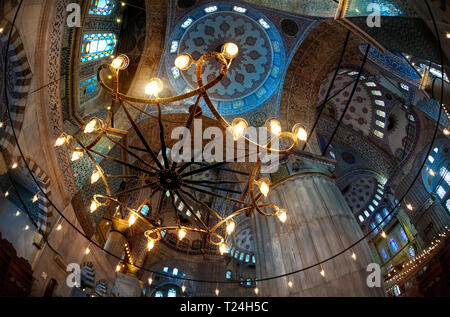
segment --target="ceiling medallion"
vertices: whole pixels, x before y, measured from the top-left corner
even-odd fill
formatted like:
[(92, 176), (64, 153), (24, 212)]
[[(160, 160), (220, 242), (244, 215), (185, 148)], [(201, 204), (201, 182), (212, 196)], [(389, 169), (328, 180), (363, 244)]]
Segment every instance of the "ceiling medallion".
[[(261, 161), (259, 157), (247, 179), (235, 181), (221, 180), (217, 182), (200, 179), (195, 180), (191, 177), (228, 163), (226, 162), (203, 164), (198, 168), (193, 168), (195, 162), (178, 162), (169, 160), (164, 131), (162, 112), (162, 106), (169, 103), (196, 97), (196, 103), (190, 107), (188, 119), (181, 124), (189, 129), (195, 117), (201, 115), (199, 104), (203, 99), (215, 118), (215, 122), (232, 133), (235, 141), (243, 141), (267, 152), (275, 152), (281, 155), (293, 151), (300, 142), (305, 142), (307, 138), (306, 129), (300, 124), (296, 124), (290, 132), (284, 132), (278, 119), (267, 119), (266, 126), (270, 133), (270, 140), (266, 145), (256, 144), (244, 135), (248, 125), (244, 119), (235, 118), (231, 125), (222, 117), (209, 98), (208, 91), (224, 78), (233, 60), (239, 53), (239, 47), (233, 43), (226, 43), (220, 52), (211, 52), (203, 55), (196, 61), (189, 54), (181, 53), (175, 61), (175, 66), (183, 72), (194, 66), (197, 79), (197, 88), (184, 94), (165, 98), (157, 97), (163, 88), (162, 81), (157, 78), (151, 79), (144, 88), (148, 98), (141, 98), (128, 95), (119, 91), (119, 72), (127, 68), (129, 61), (125, 55), (118, 56), (111, 63), (100, 66), (97, 74), (99, 83), (112, 98), (112, 105), (105, 120), (94, 118), (84, 126), (84, 134), (90, 134), (93, 140), (86, 145), (75, 135), (63, 134), (55, 141), (55, 146), (66, 146), (72, 153), (72, 162), (86, 155), (95, 166), (90, 179), (91, 185), (101, 181), (104, 185), (104, 194), (94, 194), (90, 206), (91, 213), (95, 212), (99, 207), (114, 204), (122, 212), (130, 227), (141, 220), (146, 227), (145, 236), (147, 240), (147, 247), (150, 251), (162, 237), (163, 232), (172, 231), (176, 232), (179, 240), (183, 240), (190, 231), (206, 235), (206, 241), (216, 246), (221, 254), (227, 252), (226, 237), (234, 232), (236, 226), (235, 217), (243, 213), (250, 213), (256, 210), (260, 215), (268, 217), (277, 216), (283, 224), (287, 218), (287, 211), (271, 203), (259, 203), (260, 199), (267, 196), (273, 184), (266, 178), (257, 179), (261, 168)], [(143, 109), (149, 104), (158, 107), (158, 124), (162, 158), (159, 158), (130, 113), (131, 109), (137, 110), (141, 115), (152, 116)], [(136, 153), (134, 148), (125, 145), (117, 140), (118, 135), (113, 123), (114, 110), (118, 106), (124, 112), (134, 132), (142, 145), (141, 155)], [(200, 188), (208, 187), (226, 191), (226, 189), (210, 186), (219, 184), (248, 184), (249, 200), (237, 199)], [(240, 209), (230, 212), (226, 216), (222, 211), (218, 212), (196, 197), (196, 193), (213, 196), (220, 199), (237, 203)], [(133, 164), (126, 160), (101, 153), (95, 146), (105, 137), (119, 147), (122, 151), (136, 160)], [(211, 58), (220, 64), (220, 74), (205, 84), (201, 76), (205, 62)], [(125, 175), (113, 175), (106, 173), (99, 163), (99, 157), (128, 168), (130, 172)], [(176, 224), (167, 226), (161, 223), (161, 211), (165, 199), (170, 199), (175, 213)], [(150, 188), (152, 192), (149, 198), (139, 204), (139, 208), (133, 208), (128, 201), (124, 201), (123, 197)], [(158, 192), (160, 195), (155, 217), (151, 220), (140, 213), (141, 208)], [(180, 220), (182, 215), (175, 205), (176, 198), (180, 199), (196, 220), (193, 226), (184, 226)], [(117, 192), (111, 192), (109, 181), (118, 178), (131, 185)], [(289, 148), (280, 150), (271, 147), (275, 140), (289, 139), (291, 144)], [(211, 220), (206, 221), (195, 212), (191, 201), (200, 206), (208, 213)], [(144, 159), (143, 155), (151, 158), (150, 163)], [(226, 170), (230, 172), (237, 172), (230, 169)]]

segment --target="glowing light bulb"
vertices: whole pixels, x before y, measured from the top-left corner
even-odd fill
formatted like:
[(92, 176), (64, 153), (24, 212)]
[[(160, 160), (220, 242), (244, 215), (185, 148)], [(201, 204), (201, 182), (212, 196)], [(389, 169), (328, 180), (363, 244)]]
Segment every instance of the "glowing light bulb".
[(381, 236), (382, 238), (386, 238), (387, 236), (385, 232), (383, 231), (382, 230)]
[(113, 60), (111, 63), (111, 67), (116, 70), (123, 70), (127, 68), (129, 64), (129, 59), (126, 55), (122, 54), (114, 59)]
[(259, 288), (257, 287), (255, 287), (254, 291), (257, 296), (259, 292)]
[(20, 211), (16, 211), (16, 212), (15, 216), (19, 216), (20, 215)]
[(430, 168), (429, 173), (431, 176), (435, 176), (436, 174), (436, 173), (432, 168), (431, 170)]
[(230, 234), (235, 230), (236, 225), (235, 221), (231, 220), (233, 221), (228, 222), (226, 229), (227, 233)]
[(131, 214), (128, 220), (128, 225), (131, 226), (136, 222), (136, 216), (133, 214)]
[(54, 145), (56, 146), (54, 147), (58, 147), (61, 146), (66, 143), (66, 138), (63, 136), (61, 136), (57, 138)]
[(325, 277), (325, 272), (323, 268), (322, 268), (320, 272), (321, 276), (324, 277)]
[(8, 197), (9, 195), (9, 191), (6, 191), (5, 193), (5, 197)]
[(450, 131), (446, 128), (444, 128), (443, 131), (444, 135), (449, 135), (450, 133)]
[(177, 68), (184, 71), (185, 70), (189, 69), (192, 64), (193, 61), (191, 56), (188, 54), (185, 53), (181, 54), (176, 58), (174, 63)]
[(257, 183), (260, 191), (266, 198), (270, 190), (270, 180), (267, 178), (261, 178)]
[(222, 255), (227, 252), (227, 245), (225, 243), (221, 243), (219, 249), (221, 255)]
[(292, 129), (292, 133), (296, 136), (298, 140), (305, 142), (307, 139), (308, 135), (305, 127), (301, 124), (298, 123), (294, 125)]
[(407, 209), (409, 209), (411, 212), (413, 209), (413, 207), (411, 203), (409, 203), (406, 205)]
[(90, 208), (90, 212), (92, 213), (97, 210), (97, 209), (99, 205), (94, 199), (91, 203)]
[(185, 237), (187, 233), (185, 229), (182, 229), (178, 230), (178, 236), (179, 240), (181, 240)]
[(352, 252), (351, 256), (353, 260), (356, 260), (356, 256), (355, 252)]
[(38, 200), (38, 196), (39, 195), (35, 194), (32, 199), (32, 201), (33, 203), (37, 201)]
[(186, 289), (185, 285), (182, 285), (181, 289), (183, 293), (184, 293)]
[(18, 167), (18, 165), (16, 162), (12, 164), (11, 168), (14, 169)]
[(152, 250), (155, 244), (154, 240), (152, 239), (150, 239), (147, 244), (147, 247), (148, 251)]
[(72, 154), (71, 159), (71, 161), (75, 161), (79, 159), (83, 156), (83, 153), (78, 151), (74, 151)]
[(92, 174), (91, 177), (91, 184), (93, 184), (97, 182), (100, 178), (102, 175), (102, 173), (97, 169), (95, 169)]
[(85, 253), (87, 256), (90, 252), (89, 246), (88, 248), (86, 248)]
[(146, 86), (145, 89), (145, 94), (151, 96), (157, 96), (159, 92), (161, 92), (163, 88), (163, 84), (161, 80), (157, 78), (152, 78)]
[(62, 225), (60, 224), (59, 224), (56, 229), (58, 231), (60, 231), (62, 229)]
[[(3, 122), (0, 122), (0, 128), (3, 128), (4, 124)], [(1, 32), (0, 31), (0, 33), (1, 33)]]
[(93, 119), (85, 126), (84, 131), (84, 133), (91, 133), (95, 131), (97, 124), (97, 119)]
[(217, 287), (215, 290), (215, 295), (218, 296), (219, 294), (219, 290)]
[(151, 276), (148, 280), (148, 284), (151, 285), (152, 284), (152, 280)]
[(288, 284), (289, 288), (292, 288), (293, 286), (293, 285), (292, 281), (289, 281)]
[(281, 222), (284, 223), (286, 222), (287, 218), (287, 213), (286, 209), (281, 209), (278, 213), (278, 217)]
[(275, 135), (280, 135), (281, 131), (282, 131), (281, 126), (281, 124), (279, 120), (275, 118), (273, 118), (266, 121), (266, 127), (270, 133), (274, 134)]
[(119, 272), (121, 268), (119, 264), (116, 266), (116, 272)]
[(232, 131), (234, 141), (236, 141), (242, 137), (248, 127), (248, 125), (247, 121), (241, 118), (236, 118), (232, 121), (231, 128), (231, 133)]
[(27, 224), (24, 229), (27, 230), (29, 229), (29, 226)]
[(222, 51), (222, 53), (226, 58), (231, 59), (237, 56), (239, 52), (239, 49), (237, 45), (233, 43), (227, 43), (223, 46)]

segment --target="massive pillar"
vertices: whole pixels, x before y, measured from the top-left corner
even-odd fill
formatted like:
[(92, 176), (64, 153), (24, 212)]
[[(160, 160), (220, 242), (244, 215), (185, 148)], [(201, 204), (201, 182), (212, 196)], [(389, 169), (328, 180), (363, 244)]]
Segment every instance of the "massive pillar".
[[(338, 188), (332, 176), (333, 163), (329, 160), (305, 154), (298, 154), (290, 156), (287, 166), (289, 178), (271, 189), (266, 201), (275, 203), (281, 208), (286, 208), (288, 212), (288, 219), (283, 225), (278, 219), (263, 217), (256, 213), (252, 215), (256, 245), (257, 278), (262, 278), (280, 275), (311, 266), (338, 253), (362, 237), (361, 229)], [(366, 272), (367, 265), (374, 262), (367, 243), (363, 241), (352, 249), (356, 254), (356, 260), (352, 259), (350, 250), (323, 264), (286, 277), (260, 282), (259, 287), (261, 296), (383, 296), (382, 288), (369, 288), (366, 283), (368, 272)], [(324, 278), (320, 273), (323, 267), (325, 274)], [(287, 286), (290, 280), (292, 287)]]
[[(127, 227), (127, 224), (125, 220), (115, 218), (111, 229), (108, 234), (107, 240), (105, 244), (104, 249), (114, 255), (120, 258), (124, 250), (127, 239), (124, 233)], [(115, 268), (119, 261), (118, 259), (112, 256), (108, 256), (108, 258), (111, 262), (114, 268)]]

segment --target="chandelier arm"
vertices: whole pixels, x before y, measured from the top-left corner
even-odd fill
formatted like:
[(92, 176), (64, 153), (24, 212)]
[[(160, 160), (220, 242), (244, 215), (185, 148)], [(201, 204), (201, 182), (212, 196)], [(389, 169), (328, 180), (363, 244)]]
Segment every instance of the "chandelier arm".
[(138, 190), (147, 188), (151, 187), (156, 184), (156, 180), (155, 182), (151, 182), (151, 183), (140, 186), (127, 189), (123, 191), (114, 193), (114, 195), (121, 195), (126, 193), (130, 193)]
[(183, 186), (190, 189), (200, 192), (205, 194), (214, 196), (220, 198), (238, 203), (249, 206), (252, 205), (248, 203), (240, 200), (229, 197), (224, 196), (216, 193), (204, 190), (203, 189), (188, 185), (184, 184)]
[(180, 225), (180, 221), (178, 213), (178, 210), (175, 204), (175, 200), (174, 195), (172, 191), (169, 191), (171, 200), (171, 204), (172, 204), (175, 215), (175, 218), (177, 222), (178, 227), (182, 226)]
[(184, 182), (196, 184), (199, 183), (217, 184), (245, 184), (249, 182), (247, 180), (235, 181), (225, 181), (227, 180), (219, 181), (201, 180), (184, 180)]
[[(223, 219), (223, 217), (219, 215), (216, 211), (211, 208), (205, 203), (201, 201), (194, 196), (190, 193), (186, 191), (181, 188), (180, 191), (185, 194), (197, 203), (198, 203), (214, 214), (217, 218), (222, 219)], [(194, 214), (199, 221), (204, 222), (199, 217)]]
[(123, 100), (120, 100), (120, 104), (126, 115), (128, 119), (139, 138), (150, 155), (160, 170), (164, 169), (163, 168), (161, 164), (152, 150), (134, 121), (131, 116), (129, 112), (126, 108), (122, 101)]
[[(158, 103), (165, 104), (186, 99), (187, 99), (200, 94), (202, 90), (207, 90), (215, 86), (222, 80), (226, 73), (228, 66), (226, 63), (226, 67), (222, 66), (222, 69), (225, 68), (225, 71), (221, 71), (218, 76), (203, 86), (184, 94), (179, 95), (170, 97), (150, 99), (144, 98), (133, 97), (119, 92), (116, 95), (119, 100), (124, 101), (134, 102), (144, 104), (154, 104)], [(105, 83), (102, 78), (101, 75), (102, 70), (106, 68), (110, 69), (110, 64), (102, 64), (97, 71), (97, 78), (98, 82), (108, 93), (112, 95), (114, 94), (114, 90)], [(215, 58), (219, 56), (223, 59), (222, 55), (218, 53), (214, 52), (203, 55), (200, 59), (207, 55), (213, 54)]]
[(222, 187), (217, 187), (209, 185), (203, 184), (200, 181), (199, 183), (195, 183), (196, 186), (199, 186), (213, 189), (223, 191), (230, 193), (237, 194), (242, 194), (242, 192), (230, 189), (220, 188)]
[(158, 102), (157, 104), (158, 112), (158, 119), (160, 134), (161, 151), (164, 163), (165, 168), (169, 168), (169, 162), (166, 151), (167, 151), (167, 149), (164, 136), (164, 128), (162, 120), (162, 113), (161, 106)]
[(203, 220), (196, 215), (194, 211), (191, 207), (187, 202), (187, 201), (183, 195), (177, 190), (175, 192), (181, 200), (198, 221), (209, 231), (210, 231), (208, 227), (203, 221)]
[[(110, 196), (100, 195), (98, 194), (94, 196), (94, 200), (96, 200), (98, 196), (99, 197), (116, 202), (119, 205), (127, 210), (131, 213), (135, 215), (139, 219), (140, 219), (144, 222), (149, 226), (153, 228), (154, 226), (151, 222), (140, 214), (140, 213), (133, 209), (129, 207), (118, 199), (112, 196)], [(100, 203), (100, 205), (106, 205), (101, 203)]]
[(216, 167), (218, 167), (222, 165), (228, 164), (228, 162), (219, 162), (217, 163), (211, 164), (202, 168), (201, 168), (181, 174), (181, 177), (185, 177), (200, 173), (206, 171), (207, 171)]
[[(246, 172), (236, 170), (228, 168), (222, 167), (214, 167), (217, 169), (223, 171), (231, 172), (237, 174), (248, 176), (250, 176), (250, 174)], [(210, 166), (206, 164), (208, 163), (196, 162), (192, 162), (192, 164), (200, 165), (205, 166)]]
[[(254, 167), (251, 175), (249, 181), (249, 194), (253, 207), (262, 215), (268, 217), (270, 217), (278, 215), (280, 210), (279, 209), (275, 204), (266, 204), (258, 205), (257, 201), (254, 194), (255, 177), (261, 165), (261, 161), (259, 160), (258, 160)], [(274, 213), (267, 213), (263, 211), (260, 207), (270, 207), (274, 209)]]
[[(134, 157), (142, 163), (148, 167), (156, 171), (156, 167), (152, 166), (145, 161), (143, 159), (133, 152), (129, 150), (129, 149), (119, 142), (118, 142), (112, 138), (107, 134), (104, 135), (112, 142), (120, 147), (124, 150), (129, 154)], [(145, 152), (147, 152), (146, 150)]]
[[(190, 130), (192, 122), (195, 116), (196, 111), (199, 105), (199, 103), (201, 99), (201, 94), (199, 94), (194, 105), (192, 113), (190, 113), (190, 114), (187, 121), (186, 126), (187, 129)], [(177, 163), (178, 162), (174, 161), (171, 168), (173, 171), (177, 167)], [(179, 173), (186, 168), (184, 167), (180, 172), (180, 170), (178, 171)], [(184, 139), (183, 141), (182, 148), (184, 145)]]
[(145, 173), (151, 176), (156, 176), (156, 174), (155, 173), (142, 168), (137, 166), (110, 156), (104, 154), (95, 150), (92, 149), (89, 151), (105, 158), (113, 161), (120, 164)]
[[(181, 229), (188, 231), (194, 232), (203, 233), (207, 234), (209, 237), (209, 241), (210, 243), (215, 245), (219, 245), (224, 242), (224, 238), (220, 235), (216, 233), (213, 233), (207, 230), (198, 228), (194, 228), (182, 226), (168, 226), (166, 227), (159, 227), (150, 229), (145, 232), (145, 236), (148, 238), (152, 238), (149, 236), (154, 233), (156, 233), (160, 236), (159, 232), (164, 231), (170, 231), (172, 230), (177, 231)], [(218, 240), (218, 242), (214, 241), (211, 237), (216, 237)]]
[[(104, 174), (104, 171), (95, 159), (90, 152), (77, 137), (73, 136), (71, 136), (69, 137), (77, 142), (82, 149), (81, 148), (81, 152), (86, 152), (86, 153), (91, 161), (92, 161), (96, 168), (100, 173), (100, 175), (105, 186), (105, 189), (108, 195), (110, 195), (110, 189), (107, 181)], [(72, 148), (71, 144), (69, 143), (68, 142), (70, 148)]]
[(158, 207), (156, 211), (155, 218), (156, 223), (160, 218), (161, 211), (164, 203), (165, 195), (163, 191), (161, 189), (161, 194), (158, 201)]
[(233, 218), (243, 213), (252, 209), (254, 208), (252, 207), (245, 207), (236, 211), (230, 215), (225, 218), (221, 218), (223, 219), (217, 223), (212, 229), (211, 227), (211, 232), (215, 232), (222, 224), (226, 223), (230, 220), (233, 220)]

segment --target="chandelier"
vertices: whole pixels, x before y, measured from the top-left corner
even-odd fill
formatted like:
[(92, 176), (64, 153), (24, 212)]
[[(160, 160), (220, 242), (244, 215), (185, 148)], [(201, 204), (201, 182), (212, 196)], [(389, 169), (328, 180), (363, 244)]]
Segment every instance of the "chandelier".
[[(235, 43), (227, 43), (222, 46), (221, 52), (208, 52), (195, 61), (188, 53), (182, 53), (175, 59), (175, 66), (181, 71), (185, 71), (194, 66), (198, 87), (191, 91), (177, 96), (158, 98), (163, 88), (162, 80), (153, 77), (145, 87), (145, 93), (149, 98), (140, 98), (121, 93), (119, 89), (119, 72), (126, 69), (130, 63), (127, 55), (121, 55), (113, 59), (111, 63), (100, 66), (97, 73), (98, 82), (112, 98), (112, 105), (105, 120), (94, 118), (84, 126), (84, 133), (93, 135), (92, 141), (83, 143), (77, 136), (64, 133), (56, 140), (55, 146), (65, 146), (72, 151), (71, 160), (75, 161), (86, 155), (95, 166), (90, 177), (91, 185), (100, 181), (104, 184), (105, 194), (94, 194), (90, 206), (90, 213), (94, 212), (101, 206), (107, 206), (113, 203), (127, 212), (129, 227), (140, 221), (144, 222), (146, 226), (145, 236), (149, 252), (154, 247), (156, 242), (162, 239), (162, 232), (174, 231), (181, 242), (190, 231), (206, 235), (208, 242), (216, 246), (220, 254), (226, 253), (228, 249), (225, 233), (230, 236), (236, 228), (236, 217), (244, 212), (248, 214), (255, 210), (261, 215), (267, 217), (277, 216), (283, 224), (287, 218), (287, 210), (270, 203), (260, 203), (262, 196), (266, 197), (273, 185), (268, 178), (259, 178), (262, 158), (258, 157), (247, 179), (238, 181), (193, 181), (189, 177), (218, 167), (224, 163), (211, 163), (193, 170), (190, 162), (171, 162), (168, 157), (168, 149), (164, 135), (162, 105), (196, 97), (196, 103), (190, 107), (186, 122), (182, 123), (189, 129), (194, 119), (201, 114), (200, 102), (202, 98), (213, 115), (217, 124), (231, 133), (234, 141), (242, 140), (268, 153), (275, 152), (280, 155), (287, 154), (293, 151), (300, 142), (307, 142), (307, 133), (305, 127), (300, 124), (293, 125), (292, 132), (283, 132), (279, 119), (273, 118), (266, 121), (266, 128), (271, 133), (267, 144), (261, 145), (244, 136), (249, 124), (242, 118), (235, 118), (230, 125), (217, 110), (208, 95), (208, 90), (220, 82), (226, 74), (234, 58), (238, 55), (239, 49)], [(144, 116), (154, 116), (144, 110), (148, 105), (156, 105), (158, 112), (158, 121), (162, 160), (154, 151), (131, 115), (129, 110), (134, 109)], [(118, 129), (114, 128), (113, 113), (116, 104), (122, 109), (143, 147), (142, 151), (151, 158), (150, 163), (116, 139)], [(151, 198), (146, 199), (137, 209), (122, 199), (123, 195), (142, 190), (149, 187), (153, 190), (151, 197), (157, 193), (161, 194), (154, 221), (142, 215), (139, 211)], [(238, 199), (201, 189), (197, 185), (208, 183), (217, 184), (248, 184), (249, 200)], [(236, 203), (241, 208), (223, 216), (191, 193), (198, 192)], [(100, 152), (94, 148), (104, 137), (137, 160), (132, 163)], [(94, 156), (113, 161), (136, 172), (125, 175), (114, 175), (106, 173)], [(168, 226), (161, 225), (161, 211), (165, 197), (170, 198), (175, 212), (176, 225)], [(212, 80), (204, 84), (202, 77), (203, 66), (208, 59), (214, 59), (220, 63), (220, 73)], [(195, 226), (183, 226), (180, 221), (180, 212), (175, 205), (176, 196), (180, 199), (195, 218)], [(135, 182), (142, 184), (113, 194), (110, 188), (110, 179), (119, 179), (126, 183)], [(206, 224), (194, 210), (187, 198), (203, 207), (215, 220)], [(288, 139), (290, 144), (283, 149), (274, 148), (272, 144), (281, 139)], [(109, 86), (102, 77), (107, 71), (109, 82), (113, 84)], [(184, 171), (190, 166), (189, 172)]]

